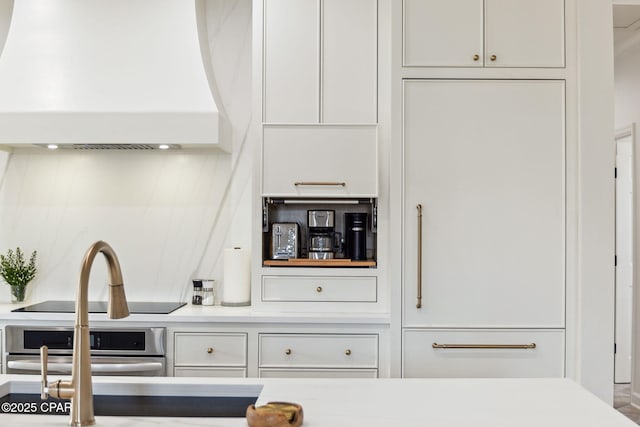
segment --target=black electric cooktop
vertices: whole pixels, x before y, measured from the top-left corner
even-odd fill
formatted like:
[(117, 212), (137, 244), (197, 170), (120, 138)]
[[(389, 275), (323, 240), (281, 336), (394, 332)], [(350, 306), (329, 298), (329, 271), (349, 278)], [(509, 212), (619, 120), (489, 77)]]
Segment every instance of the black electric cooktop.
[[(131, 314), (168, 314), (185, 305), (187, 302), (128, 302), (129, 310)], [(75, 301), (57, 301), (51, 300), (12, 310), (14, 312), (39, 312), (62, 313), (71, 313), (75, 312)], [(89, 313), (107, 313), (107, 301), (89, 301)]]

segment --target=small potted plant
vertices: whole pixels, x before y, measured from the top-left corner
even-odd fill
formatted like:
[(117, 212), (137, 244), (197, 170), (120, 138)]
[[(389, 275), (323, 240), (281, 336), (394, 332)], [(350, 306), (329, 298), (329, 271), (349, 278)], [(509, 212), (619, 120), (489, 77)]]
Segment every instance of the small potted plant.
[(6, 255), (0, 255), (0, 274), (4, 280), (11, 288), (11, 292), (12, 302), (20, 302), (24, 301), (25, 297), (26, 288), (29, 282), (35, 277), (36, 271), (35, 261), (36, 261), (37, 252), (34, 250), (28, 263), (26, 263), (21, 249), (18, 246), (15, 251), (9, 249)]

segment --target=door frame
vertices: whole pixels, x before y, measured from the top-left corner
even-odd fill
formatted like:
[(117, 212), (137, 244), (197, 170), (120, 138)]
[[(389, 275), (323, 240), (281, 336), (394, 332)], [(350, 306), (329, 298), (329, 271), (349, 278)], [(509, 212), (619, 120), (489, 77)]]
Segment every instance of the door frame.
[[(616, 130), (614, 140), (616, 154), (618, 147), (618, 141), (627, 137), (631, 137), (631, 179), (632, 195), (630, 219), (631, 245), (632, 269), (631, 273), (632, 289), (631, 299), (632, 299), (631, 317), (629, 320), (631, 332), (631, 341), (629, 344), (631, 352), (630, 381), (633, 381), (634, 371), (635, 352), (634, 345), (634, 326), (636, 319), (635, 311), (636, 285), (636, 269), (635, 254), (637, 253), (635, 233), (636, 227), (636, 213), (638, 210), (635, 205), (636, 203), (635, 191), (636, 187), (635, 177), (636, 163), (635, 154), (636, 156), (635, 123), (630, 125)], [(616, 262), (616, 267), (614, 279), (614, 291), (616, 304), (614, 306), (614, 343), (617, 341), (618, 317), (617, 296), (618, 290), (618, 268)], [(616, 211), (615, 218), (617, 218), (618, 201), (617, 184), (616, 185), (614, 205), (614, 210)], [(614, 234), (616, 237), (615, 247), (617, 248), (618, 225), (616, 220), (614, 230)], [(616, 383), (616, 357), (614, 352), (614, 383)], [(617, 170), (618, 166), (617, 160), (615, 165)], [(616, 260), (618, 254), (616, 250)]]

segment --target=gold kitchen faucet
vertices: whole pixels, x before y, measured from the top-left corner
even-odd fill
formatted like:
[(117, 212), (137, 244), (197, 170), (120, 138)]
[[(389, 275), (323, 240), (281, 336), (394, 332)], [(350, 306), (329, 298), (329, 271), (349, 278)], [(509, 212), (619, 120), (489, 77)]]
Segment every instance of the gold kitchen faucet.
[(69, 426), (87, 426), (95, 424), (91, 373), (90, 342), (88, 314), (88, 289), (90, 272), (94, 260), (98, 253), (103, 253), (108, 265), (110, 281), (109, 286), (109, 298), (107, 310), (109, 318), (117, 319), (129, 316), (129, 311), (125, 295), (121, 270), (117, 256), (109, 244), (103, 241), (97, 241), (88, 250), (82, 263), (76, 301), (76, 320), (74, 330), (72, 373), (71, 381), (65, 381), (59, 380), (49, 385), (47, 381), (47, 368), (48, 350), (47, 346), (41, 346), (42, 376), (42, 389), (41, 396), (43, 400), (50, 396), (56, 398), (71, 399), (71, 408)]

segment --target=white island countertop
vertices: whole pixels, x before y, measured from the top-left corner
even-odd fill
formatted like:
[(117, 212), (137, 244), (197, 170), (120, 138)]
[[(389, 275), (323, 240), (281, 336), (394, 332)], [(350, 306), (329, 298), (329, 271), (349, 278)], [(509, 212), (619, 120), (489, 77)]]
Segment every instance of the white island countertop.
[[(94, 382), (120, 382), (135, 381), (182, 384), (222, 384), (226, 385), (259, 384), (264, 385), (257, 404), (263, 404), (269, 401), (288, 401), (300, 403), (304, 410), (304, 427), (388, 427), (393, 426), (464, 427), (634, 427), (633, 422), (569, 379), (265, 379), (151, 378), (97, 377)], [(158, 418), (97, 416), (95, 425), (104, 427), (183, 426), (233, 427), (247, 425), (245, 418)], [(68, 415), (42, 415), (0, 414), (0, 424), (4, 426), (66, 426), (68, 421)], [(0, 389), (10, 381), (38, 381), (40, 377), (0, 375)]]

